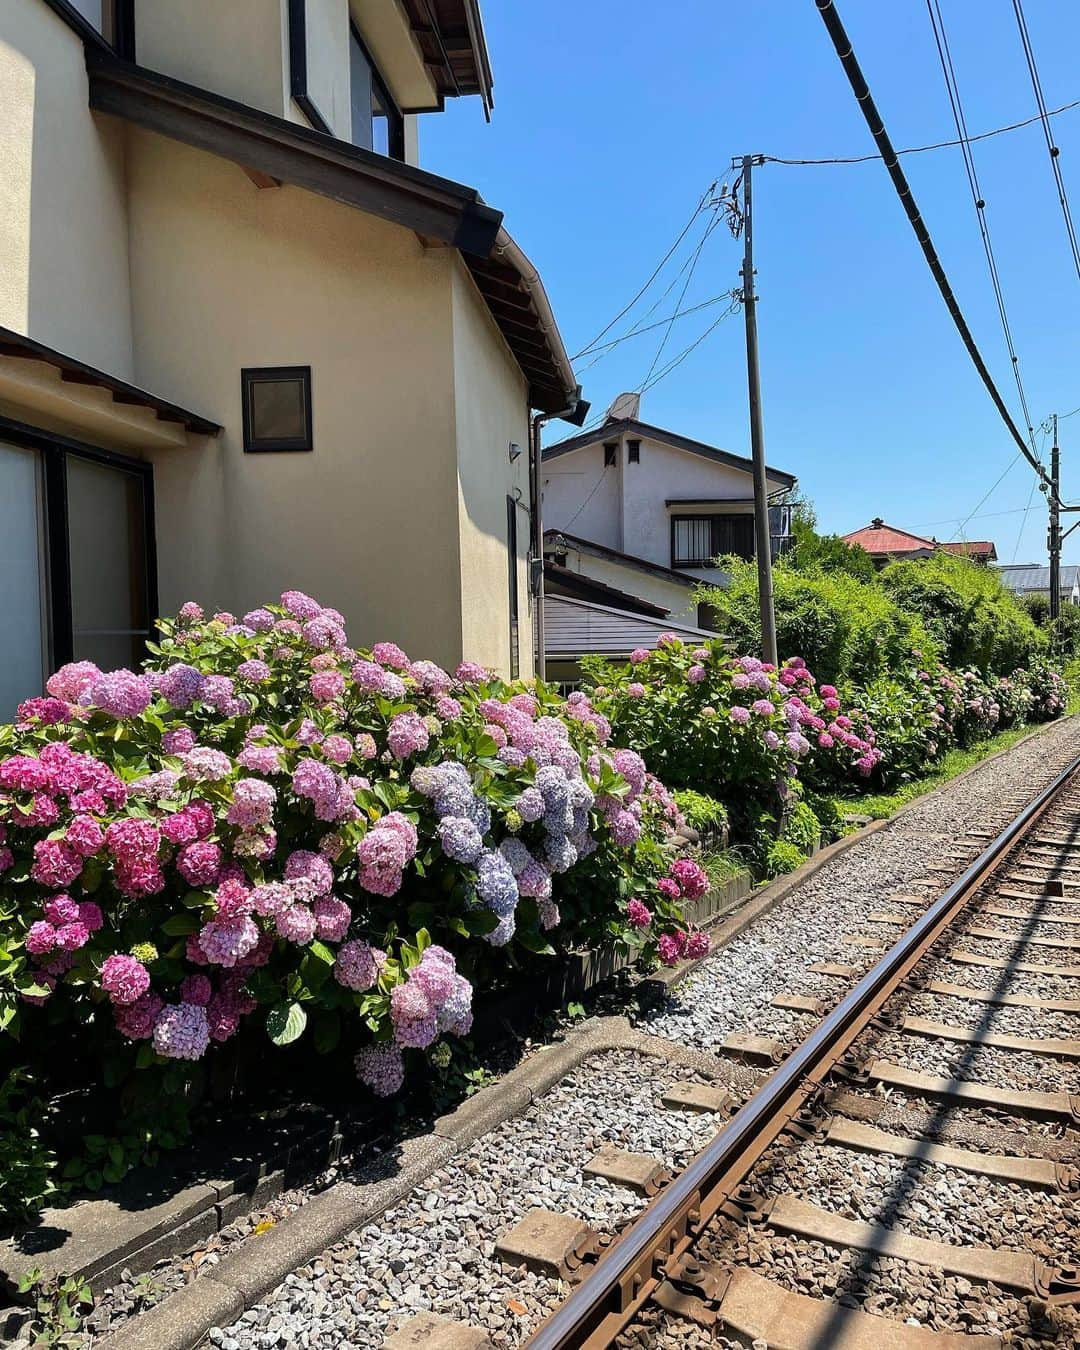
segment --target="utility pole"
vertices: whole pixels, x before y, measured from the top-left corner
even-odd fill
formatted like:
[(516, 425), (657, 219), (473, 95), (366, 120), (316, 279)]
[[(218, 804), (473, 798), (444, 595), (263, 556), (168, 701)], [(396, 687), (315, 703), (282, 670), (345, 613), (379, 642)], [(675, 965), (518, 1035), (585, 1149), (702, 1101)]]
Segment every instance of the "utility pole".
[(761, 402), (753, 257), (752, 166), (763, 162), (761, 156), (745, 155), (742, 159), (744, 260), (742, 268), (750, 426), (753, 468), (755, 529), (755, 548), (757, 563), (763, 658), (767, 663), (778, 664), (778, 658), (772, 577), (771, 544)]
[(1048, 546), (1049, 552), (1049, 582), (1050, 586), (1049, 611), (1052, 621), (1060, 616), (1060, 568), (1062, 539), (1060, 527), (1060, 454), (1058, 442), (1058, 418), (1055, 412), (1052, 417), (1053, 425), (1053, 438), (1051, 452)]

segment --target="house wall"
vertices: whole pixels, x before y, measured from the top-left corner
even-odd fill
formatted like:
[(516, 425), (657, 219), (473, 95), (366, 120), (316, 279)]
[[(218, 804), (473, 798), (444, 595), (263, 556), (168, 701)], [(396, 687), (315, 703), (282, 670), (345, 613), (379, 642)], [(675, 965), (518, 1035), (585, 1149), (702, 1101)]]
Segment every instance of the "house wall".
[(691, 599), (691, 588), (673, 580), (667, 580), (613, 559), (601, 558), (578, 550), (571, 545), (567, 553), (565, 566), (572, 570), (669, 610), (669, 619), (697, 626), (697, 603)]
[[(616, 465), (605, 468), (602, 440), (549, 461), (544, 465), (544, 529), (560, 528), (668, 568), (671, 564), (671, 517), (676, 514), (709, 514), (726, 509), (735, 514), (752, 514), (753, 472), (728, 465), (642, 437), (639, 462), (631, 465), (627, 458), (626, 436), (620, 438)], [(668, 509), (667, 499), (709, 499), (707, 505)], [(715, 569), (688, 569), (688, 575), (715, 583), (718, 575)], [(730, 508), (713, 506), (712, 502), (732, 501)], [(770, 479), (770, 491), (783, 485)]]
[(122, 128), (109, 119), (89, 115), (83, 41), (42, 0), (4, 0), (0, 7), (0, 170), (4, 176), (0, 200), (0, 324), (127, 379), (133, 370)]
[(598, 443), (545, 463), (542, 472), (543, 523), (545, 529), (565, 529), (591, 541), (625, 551), (621, 533), (621, 494), (619, 465), (605, 468), (603, 445)]
[[(289, 107), (287, 0), (182, 0), (135, 0), (136, 53), (139, 64), (278, 116), (285, 116)], [(303, 120), (297, 109), (296, 120)]]
[(460, 534), (462, 654), (509, 674), (510, 660), (507, 495), (515, 495), (520, 503), (517, 513), (518, 650), (520, 675), (529, 676), (533, 669), (533, 645), (528, 586), (529, 504), (528, 457), (525, 452), (511, 465), (508, 444), (528, 445), (528, 386), (459, 257), (453, 256), (454, 405), (458, 456), (458, 514)]
[[(392, 638), (414, 654), (452, 665), (462, 653), (459, 522), (452, 506), (458, 495), (453, 357), (452, 250), (425, 250), (411, 232), (290, 186), (259, 191), (234, 164), (132, 127), (129, 142), (134, 310), (139, 382), (224, 424), (223, 435), (188, 449), (154, 453), (161, 605), (167, 614), (189, 597), (238, 612), (295, 586), (342, 610), (357, 645)], [(314, 453), (244, 454), (242, 447), (240, 367), (308, 364), (312, 365)]]

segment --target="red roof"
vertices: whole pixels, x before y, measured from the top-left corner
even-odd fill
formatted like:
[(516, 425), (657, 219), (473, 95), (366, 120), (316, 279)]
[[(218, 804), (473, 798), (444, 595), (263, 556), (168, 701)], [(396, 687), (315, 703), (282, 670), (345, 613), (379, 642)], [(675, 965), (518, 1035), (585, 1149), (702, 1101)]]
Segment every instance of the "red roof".
[(844, 542), (861, 547), (873, 555), (900, 554), (923, 550), (934, 550), (937, 546), (935, 541), (889, 526), (879, 519), (875, 519), (866, 527), (843, 536)]
[(965, 556), (993, 559), (997, 557), (995, 544), (991, 541), (960, 541), (940, 544), (940, 548), (950, 553)]

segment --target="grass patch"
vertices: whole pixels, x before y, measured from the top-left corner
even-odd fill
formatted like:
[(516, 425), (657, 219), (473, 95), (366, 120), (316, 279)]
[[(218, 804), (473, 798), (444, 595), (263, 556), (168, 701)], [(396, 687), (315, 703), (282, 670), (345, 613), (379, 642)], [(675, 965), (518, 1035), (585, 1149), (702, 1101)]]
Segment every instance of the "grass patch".
[(714, 887), (725, 883), (748, 870), (746, 861), (730, 850), (703, 851), (699, 860)]
[(908, 782), (892, 793), (850, 797), (836, 799), (835, 805), (840, 815), (851, 813), (882, 819), (890, 817), (906, 805), (956, 777), (994, 753), (1009, 748), (1033, 731), (1031, 726), (1024, 726), (1007, 730), (964, 749), (952, 749), (940, 760), (930, 774)]

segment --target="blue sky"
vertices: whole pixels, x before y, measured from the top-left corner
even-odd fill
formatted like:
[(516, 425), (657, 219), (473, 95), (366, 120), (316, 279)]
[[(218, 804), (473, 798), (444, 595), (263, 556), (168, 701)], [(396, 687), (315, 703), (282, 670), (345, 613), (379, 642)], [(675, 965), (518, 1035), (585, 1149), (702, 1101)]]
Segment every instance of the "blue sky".
[[(874, 148), (812, 0), (671, 0), (665, 6), (643, 0), (486, 0), (484, 11), (496, 78), (494, 122), (485, 126), (477, 100), (461, 100), (421, 124), (421, 157), (425, 167), (475, 186), (506, 215), (507, 227), (541, 270), (569, 351), (582, 349), (632, 297), (678, 234), (712, 179), (731, 180), (730, 158), (750, 151), (795, 158), (862, 154)], [(845, 532), (880, 514), (894, 524), (951, 539), (1016, 452), (960, 344), (881, 163), (811, 168), (769, 165), (755, 171), (756, 243), (766, 444), (770, 462), (797, 474), (825, 529)], [(1039, 124), (977, 144), (974, 154), (1033, 422), (1080, 406), (1080, 294)], [(924, 0), (841, 0), (840, 11), (894, 142), (901, 147), (954, 138), (952, 119)], [(906, 158), (905, 167), (965, 314), (1015, 417), (1019, 410), (959, 149)], [(1030, 116), (1036, 111), (1010, 0), (940, 0), (970, 134)], [(741, 453), (749, 453), (742, 320), (735, 314), (644, 397), (643, 418)], [(1031, 470), (1019, 460), (965, 528), (966, 538), (992, 537), (1003, 561), (1044, 559), (1045, 510)], [(1070, 0), (1026, 0), (1025, 9), (1048, 107), (1079, 99), (1080, 7)], [(581, 377), (595, 410), (643, 382), (663, 329), (625, 341)], [(742, 247), (720, 226), (701, 249), (684, 308), (736, 287)], [(1080, 107), (1053, 120), (1064, 178), (1080, 228)], [(1062, 425), (1063, 494), (1080, 500), (1080, 413)], [(721, 305), (675, 323), (659, 366), (686, 348), (720, 312)], [(660, 282), (609, 336), (618, 335), (658, 297), (699, 238), (697, 225)], [(671, 314), (686, 273), (649, 321)], [(1080, 562), (1080, 528), (1065, 544), (1065, 561)]]

